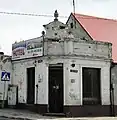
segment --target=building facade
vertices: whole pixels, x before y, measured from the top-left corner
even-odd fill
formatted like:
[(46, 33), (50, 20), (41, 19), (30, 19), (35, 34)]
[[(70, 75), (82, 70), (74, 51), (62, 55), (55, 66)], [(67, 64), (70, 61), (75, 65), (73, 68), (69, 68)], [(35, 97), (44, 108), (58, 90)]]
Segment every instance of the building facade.
[(117, 94), (116, 96), (117, 90), (117, 58), (116, 49), (117, 45), (116, 38), (116, 29), (117, 21), (115, 20), (103, 18), (101, 18), (93, 16), (78, 14), (77, 13), (73, 14), (71, 12), (71, 14), (68, 19), (66, 24), (69, 26), (72, 32), (72, 33), (75, 37), (79, 37), (81, 39), (90, 40), (111, 42), (112, 44), (112, 56), (111, 71), (110, 81), (110, 99), (111, 109), (112, 115), (116, 115), (117, 113)]
[(94, 41), (89, 39), (82, 39), (73, 35), (71, 30), (68, 25), (64, 24), (58, 20), (58, 14), (55, 10), (55, 17), (54, 21), (53, 21), (48, 24), (44, 25), (45, 31), (41, 37), (32, 39), (31, 40), (23, 41), (19, 43), (14, 43), (12, 46), (12, 70), (13, 74), (12, 79), (12, 84), (18, 85), (18, 104), (29, 105), (34, 105), (36, 109), (39, 113), (63, 113), (69, 116), (96, 116), (109, 115), (111, 114), (110, 109), (110, 71), (112, 55), (112, 43)]
[(11, 84), (12, 80), (12, 69), (11, 56), (4, 55), (4, 53), (2, 52), (0, 52), (0, 73), (1, 77), (0, 80), (1, 78), (0, 85), (0, 107), (4, 107), (4, 105), (7, 105), (7, 93), (9, 84)]

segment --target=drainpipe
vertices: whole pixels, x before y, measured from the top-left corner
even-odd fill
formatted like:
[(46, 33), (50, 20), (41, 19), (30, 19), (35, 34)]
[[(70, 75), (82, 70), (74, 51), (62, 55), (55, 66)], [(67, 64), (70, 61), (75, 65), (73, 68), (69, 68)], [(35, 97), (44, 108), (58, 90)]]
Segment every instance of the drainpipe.
[(111, 116), (115, 116), (115, 112), (114, 103), (114, 88), (113, 83), (111, 79), (111, 75), (112, 71), (111, 73), (112, 68), (116, 65), (113, 64), (113, 62), (111, 62), (110, 73), (110, 104)]
[(36, 84), (36, 104), (38, 104), (38, 84)]

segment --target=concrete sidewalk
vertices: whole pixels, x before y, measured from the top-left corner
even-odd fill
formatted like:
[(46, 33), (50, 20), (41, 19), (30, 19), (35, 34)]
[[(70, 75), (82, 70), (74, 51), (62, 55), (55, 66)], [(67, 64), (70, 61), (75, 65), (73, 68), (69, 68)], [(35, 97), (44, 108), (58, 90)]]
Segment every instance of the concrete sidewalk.
[(58, 120), (117, 120), (117, 117), (95, 117), (89, 118), (91, 117), (87, 118), (65, 118), (55, 117), (47, 116), (43, 116), (39, 114), (25, 110), (10, 109), (0, 109), (0, 117), (6, 118), (9, 119), (7, 118), (12, 119), (13, 119), (17, 120), (15, 119), (20, 120), (51, 120), (49, 119)]
[(0, 109), (0, 117), (12, 119), (13, 119), (17, 120), (15, 119), (20, 120), (39, 120), (37, 119), (41, 120), (48, 119), (52, 119), (53, 118), (54, 119), (56, 117), (52, 117), (48, 116), (50, 117), (46, 116), (43, 116), (39, 114), (33, 112), (27, 111), (29, 110), (25, 110), (11, 109)]

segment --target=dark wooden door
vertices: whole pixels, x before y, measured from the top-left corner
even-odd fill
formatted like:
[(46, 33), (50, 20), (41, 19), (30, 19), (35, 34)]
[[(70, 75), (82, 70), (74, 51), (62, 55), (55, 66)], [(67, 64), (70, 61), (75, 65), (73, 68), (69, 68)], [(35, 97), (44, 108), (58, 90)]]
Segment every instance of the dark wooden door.
[(98, 68), (83, 68), (83, 104), (91, 104), (89, 105), (94, 104), (100, 104), (101, 99), (100, 98), (100, 92), (101, 94), (100, 87), (100, 69)]
[(63, 66), (57, 66), (53, 67), (55, 66), (50, 66), (49, 69), (49, 112), (52, 113), (62, 113), (63, 111)]
[(34, 104), (35, 96), (35, 68), (33, 67), (29, 68), (27, 68), (27, 104)]

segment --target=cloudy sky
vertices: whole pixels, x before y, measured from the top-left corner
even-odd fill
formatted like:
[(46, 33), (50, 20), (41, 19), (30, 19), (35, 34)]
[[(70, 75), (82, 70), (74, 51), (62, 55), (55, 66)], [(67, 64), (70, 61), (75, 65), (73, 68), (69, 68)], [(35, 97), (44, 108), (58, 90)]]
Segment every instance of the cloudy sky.
[[(43, 29), (42, 25), (47, 23), (53, 20), (53, 18), (49, 17), (38, 17), (24, 16), (12, 15), (8, 15), (0, 14), (0, 45), (1, 51), (4, 51), (6, 55), (7, 54), (11, 55), (11, 46), (15, 41), (26, 40), (31, 38), (38, 37), (41, 35), (41, 32)], [(72, 0), (0, 0), (0, 12), (18, 12), (25, 13), (44, 14), (53, 15), (54, 11), (57, 9), (61, 17), (62, 16), (69, 16), (70, 14), (73, 10), (72, 4)], [(117, 18), (117, 9), (116, 4), (117, 6), (117, 0), (75, 0), (76, 6), (76, 12), (79, 13), (96, 16), (108, 18), (115, 19)], [(67, 19), (63, 18), (59, 18), (62, 22), (66, 22)]]

